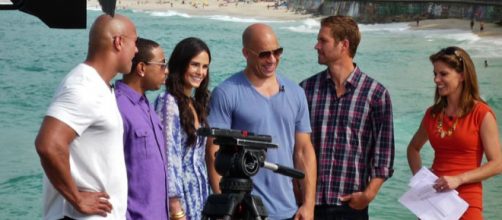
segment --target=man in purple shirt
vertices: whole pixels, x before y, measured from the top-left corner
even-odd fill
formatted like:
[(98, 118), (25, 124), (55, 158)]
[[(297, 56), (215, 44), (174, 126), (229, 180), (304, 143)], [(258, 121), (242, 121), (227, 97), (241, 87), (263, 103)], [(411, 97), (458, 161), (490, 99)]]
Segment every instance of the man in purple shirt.
[(168, 219), (167, 174), (166, 166), (167, 162), (162, 126), (156, 113), (145, 95), (146, 90), (158, 90), (166, 79), (167, 71), (164, 52), (156, 42), (138, 37), (137, 43), (138, 53), (134, 56), (131, 72), (115, 83), (115, 92), (118, 106), (123, 119), (124, 129), (124, 151), (126, 163), (128, 180), (128, 196), (127, 219)]

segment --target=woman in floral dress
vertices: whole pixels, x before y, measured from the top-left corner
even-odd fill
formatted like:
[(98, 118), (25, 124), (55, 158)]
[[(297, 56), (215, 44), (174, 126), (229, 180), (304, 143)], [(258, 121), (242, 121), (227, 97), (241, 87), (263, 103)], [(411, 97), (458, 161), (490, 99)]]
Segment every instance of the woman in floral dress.
[(209, 98), (208, 86), (209, 82), (209, 65), (212, 58), (208, 47), (201, 39), (191, 37), (180, 41), (173, 50), (168, 64), (169, 76), (166, 82), (166, 92), (159, 95), (156, 102), (156, 108), (164, 126), (165, 137), (168, 156), (168, 183), (169, 211), (171, 219), (201, 219), (201, 214), (204, 204), (209, 192), (209, 185), (206, 168), (205, 153), (206, 137), (196, 136), (196, 130), (201, 127), (207, 127), (207, 109)]

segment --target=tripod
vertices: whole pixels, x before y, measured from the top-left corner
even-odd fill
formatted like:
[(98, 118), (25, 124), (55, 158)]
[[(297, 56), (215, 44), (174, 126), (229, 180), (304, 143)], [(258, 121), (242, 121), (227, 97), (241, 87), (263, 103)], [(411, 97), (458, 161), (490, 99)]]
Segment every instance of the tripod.
[(197, 131), (199, 135), (215, 137), (214, 143), (220, 145), (220, 148), (216, 155), (215, 168), (222, 177), (220, 184), (220, 188), (223, 194), (214, 194), (209, 196), (205, 204), (202, 213), (202, 220), (222, 219), (226, 220), (235, 219), (241, 219), (246, 220), (250, 219), (261, 220), (266, 220), (268, 216), (267, 211), (260, 197), (251, 194), (253, 183), (250, 177), (255, 175), (261, 166), (278, 173), (296, 178), (303, 178), (304, 174), (297, 170), (265, 161), (267, 148), (277, 148), (277, 145), (271, 143), (272, 140), (270, 136), (262, 135), (255, 135), (246, 131), (230, 130), (211, 128), (202, 128)]
[(267, 219), (268, 214), (261, 199), (257, 196), (251, 195), (252, 187), (252, 180), (249, 178), (233, 178), (223, 177), (220, 183), (220, 187), (222, 190), (222, 194), (214, 194), (208, 197), (202, 213), (204, 220), (217, 219), (222, 219), (226, 220), (235, 219), (250, 219), (263, 220)]

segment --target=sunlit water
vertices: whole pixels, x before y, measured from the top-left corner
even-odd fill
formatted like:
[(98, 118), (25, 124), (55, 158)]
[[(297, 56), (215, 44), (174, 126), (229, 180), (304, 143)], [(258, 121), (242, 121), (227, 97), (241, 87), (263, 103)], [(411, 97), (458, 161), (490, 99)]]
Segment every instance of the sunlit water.
[[(33, 143), (36, 134), (56, 86), (68, 71), (86, 58), (88, 30), (65, 30), (49, 29), (36, 18), (16, 11), (0, 11), (0, 206), (0, 219), (36, 219), (41, 217), (42, 171)], [(432, 102), (434, 87), (432, 80), (432, 68), (427, 56), (441, 48), (451, 45), (461, 46), (471, 54), (477, 67), (482, 96), (492, 107), (499, 118), (498, 124), (501, 129), (502, 95), (500, 87), (502, 80), (502, 38), (480, 38), (470, 33), (458, 30), (436, 30), (418, 31), (410, 30), (405, 23), (361, 25), (363, 37), (355, 60), (362, 70), (385, 85), (390, 91), (394, 109), (396, 151), (394, 176), (386, 182), (370, 208), (371, 219), (417, 219), (397, 201), (406, 189), (410, 173), (406, 159), (406, 146), (417, 128), (425, 110)], [(285, 51), (278, 71), (297, 82), (323, 69), (317, 62), (316, 53), (313, 49), (319, 27), (318, 21), (311, 19), (295, 21), (278, 21), (231, 17), (223, 15), (217, 16), (194, 16), (173, 12), (158, 12), (150, 13), (130, 11), (119, 11), (133, 19), (137, 26), (139, 35), (158, 41), (169, 55), (177, 42), (186, 37), (193, 36), (199, 37), (208, 43), (213, 57), (211, 65), (211, 88), (233, 73), (243, 68), (246, 63), (241, 53), (241, 34), (245, 27), (254, 22), (266, 22), (274, 28)], [(502, 199), (501, 177), (496, 177), (484, 182), (484, 213), (486, 219), (499, 219), (502, 214), (500, 207)], [(428, 144), (423, 151), (424, 165), (430, 165), (432, 152)], [(100, 12), (88, 10), (88, 26)], [(486, 68), (481, 64), (487, 59), (490, 66)], [(148, 97), (154, 98), (158, 92), (151, 92)]]

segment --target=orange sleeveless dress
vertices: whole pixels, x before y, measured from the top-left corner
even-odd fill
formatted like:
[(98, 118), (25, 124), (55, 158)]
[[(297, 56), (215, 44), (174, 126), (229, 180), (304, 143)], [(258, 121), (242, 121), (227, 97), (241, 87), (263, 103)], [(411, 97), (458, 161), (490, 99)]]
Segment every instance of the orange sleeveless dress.
[[(481, 124), (486, 114), (490, 112), (494, 117), (495, 115), (488, 105), (478, 101), (474, 106), (472, 111), (465, 116), (458, 118), (456, 128), (450, 136), (446, 135), (442, 138), (437, 126), (440, 117), (439, 114), (433, 115), (429, 107), (424, 118), (424, 124), (428, 135), (429, 141), (434, 151), (434, 160), (432, 166), (433, 172), (438, 176), (454, 176), (478, 168), (483, 157), (483, 146), (480, 135)], [(466, 184), (460, 186), (456, 189), (459, 193), (459, 196), (465, 200), (469, 205), (468, 209), (461, 218), (463, 220), (478, 220), (483, 219), (482, 214), (482, 185), (480, 181), (476, 183)], [(451, 119), (445, 116), (443, 119), (443, 131), (446, 131), (453, 126), (457, 118)]]

